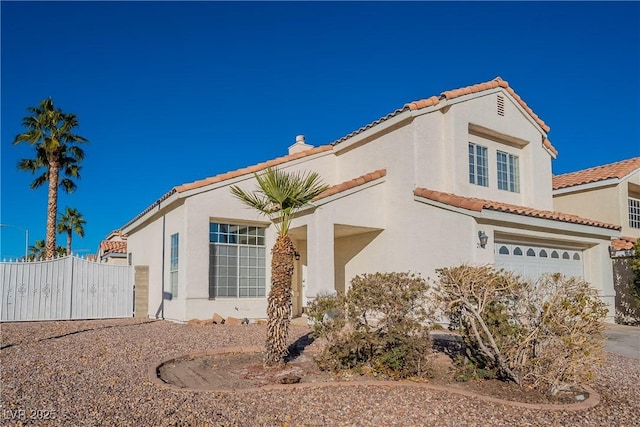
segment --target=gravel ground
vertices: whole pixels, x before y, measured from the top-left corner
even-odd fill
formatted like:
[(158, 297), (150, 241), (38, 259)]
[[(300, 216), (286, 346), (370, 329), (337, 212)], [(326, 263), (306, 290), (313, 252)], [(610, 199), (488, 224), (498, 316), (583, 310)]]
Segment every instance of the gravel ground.
[[(123, 320), (11, 323), (1, 325), (0, 377), (2, 381), (0, 425), (89, 426), (431, 426), (640, 426), (640, 364), (637, 360), (611, 354), (593, 386), (601, 395), (601, 403), (593, 409), (577, 412), (530, 410), (485, 402), (445, 392), (401, 386), (322, 387), (280, 391), (259, 391), (236, 394), (226, 393), (173, 391), (156, 386), (147, 379), (147, 370), (150, 365), (163, 359), (221, 347), (263, 344), (266, 327), (255, 325), (237, 325), (191, 326), (162, 321)], [(305, 327), (292, 326), (292, 341), (309, 331)]]

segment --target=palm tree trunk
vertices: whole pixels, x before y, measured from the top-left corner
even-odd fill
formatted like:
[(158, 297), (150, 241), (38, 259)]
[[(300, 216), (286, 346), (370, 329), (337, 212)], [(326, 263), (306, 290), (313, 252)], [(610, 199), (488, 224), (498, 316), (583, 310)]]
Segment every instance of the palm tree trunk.
[(59, 164), (56, 158), (52, 155), (49, 165), (49, 179), (48, 196), (47, 219), (46, 233), (45, 256), (46, 259), (50, 259), (54, 257), (56, 245), (56, 224), (58, 191), (59, 169)]
[(71, 255), (71, 249), (72, 235), (72, 231), (73, 230), (69, 229), (67, 231), (67, 255)]
[(272, 249), (271, 274), (271, 287), (268, 298), (267, 317), (268, 315), (266, 349), (264, 361), (265, 365), (270, 366), (283, 362), (287, 352), (287, 342), (291, 311), (292, 291), (292, 281), (294, 265), (295, 246), (288, 235), (279, 235)]

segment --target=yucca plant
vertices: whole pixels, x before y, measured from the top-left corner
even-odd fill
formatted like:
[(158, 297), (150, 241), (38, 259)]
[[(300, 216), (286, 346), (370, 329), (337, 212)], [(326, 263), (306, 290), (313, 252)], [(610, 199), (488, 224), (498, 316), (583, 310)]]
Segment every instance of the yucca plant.
[(271, 286), (268, 298), (267, 317), (268, 315), (266, 347), (264, 363), (269, 366), (283, 362), (287, 354), (287, 341), (291, 310), (292, 294), (292, 280), (296, 248), (288, 233), (293, 217), (304, 207), (327, 188), (316, 172), (292, 173), (274, 168), (268, 168), (261, 174), (254, 174), (258, 188), (252, 192), (247, 192), (237, 186), (231, 186), (231, 193), (249, 207), (268, 217), (276, 228), (278, 235), (272, 250), (271, 273)]

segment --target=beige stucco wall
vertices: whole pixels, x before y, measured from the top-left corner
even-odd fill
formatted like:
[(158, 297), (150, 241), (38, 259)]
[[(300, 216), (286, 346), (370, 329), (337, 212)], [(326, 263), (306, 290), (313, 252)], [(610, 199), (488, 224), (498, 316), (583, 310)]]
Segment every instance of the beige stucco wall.
[[(333, 151), (281, 165), (288, 171), (317, 171), (329, 185), (339, 184), (378, 169), (387, 169), (386, 177), (321, 200), (314, 207), (301, 212), (291, 225), (305, 271), (304, 302), (313, 299), (316, 295), (346, 289), (354, 275), (382, 271), (411, 271), (433, 278), (437, 268), (468, 263), (493, 263), (493, 236), (496, 231), (527, 239), (563, 240), (587, 248), (589, 268), (585, 268), (585, 278), (599, 287), (608, 298), (613, 286), (606, 248), (608, 240), (606, 233), (598, 236), (598, 229), (568, 232), (564, 223), (550, 222), (545, 227), (532, 229), (525, 227), (526, 217), (511, 215), (499, 221), (491, 221), (416, 200), (412, 191), (418, 186), (470, 197), (478, 197), (542, 209), (552, 209), (550, 155), (541, 145), (541, 130), (505, 95), (505, 117), (495, 114), (495, 92), (452, 105), (443, 112), (403, 114), (404, 121), (392, 129), (377, 133), (368, 131), (360, 135), (361, 143), (349, 146), (347, 141)], [(266, 314), (266, 298), (227, 298), (209, 299), (209, 223), (213, 221), (267, 226), (267, 294), (270, 274), (270, 250), (276, 238), (276, 230), (268, 221), (243, 205), (230, 194), (229, 185), (236, 184), (247, 190), (256, 188), (253, 175), (246, 176), (181, 194), (182, 205), (159, 213), (145, 225), (130, 232), (128, 242), (134, 265), (149, 265), (149, 314), (153, 317), (161, 304), (161, 287), (163, 215), (165, 239), (165, 291), (170, 287), (168, 264), (170, 235), (180, 232), (179, 297), (172, 301), (165, 301), (164, 314), (167, 319), (185, 320), (210, 317), (215, 313), (228, 317), (263, 318)], [(478, 136), (468, 134), (470, 122), (528, 142), (522, 149), (483, 138), (480, 142), (489, 148), (489, 188), (468, 184), (468, 142)], [(520, 194), (496, 189), (496, 149), (517, 154), (520, 160)], [(481, 229), (491, 236), (486, 249), (479, 248), (477, 234)]]
[(630, 228), (628, 213), (629, 215), (628, 197), (640, 198), (640, 194), (629, 189), (629, 182), (632, 186), (640, 184), (640, 170), (619, 181), (606, 185), (598, 185), (598, 183), (591, 185), (576, 187), (576, 191), (562, 190), (554, 194), (553, 201), (555, 210), (622, 226), (621, 235), (636, 238), (640, 237), (640, 228)]
[[(621, 196), (618, 186), (614, 185), (610, 186), (564, 194), (554, 196), (553, 201), (555, 210), (566, 213), (572, 214), (613, 224), (622, 225), (623, 219), (620, 208), (622, 203)], [(624, 200), (626, 212), (626, 196)]]
[[(149, 266), (149, 317), (154, 318), (163, 317), (170, 320), (183, 320), (185, 314), (184, 301), (180, 298), (172, 300), (163, 299), (163, 263), (164, 265), (164, 292), (170, 292), (169, 264), (170, 254), (170, 239), (172, 234), (179, 233), (179, 297), (184, 294), (186, 287), (186, 270), (187, 250), (183, 233), (184, 222), (182, 217), (185, 213), (183, 206), (178, 206), (168, 211), (156, 214), (146, 226), (134, 231), (127, 240), (127, 251), (132, 254), (132, 265), (137, 266)], [(163, 257), (163, 233), (164, 235), (164, 260)]]
[[(539, 209), (548, 210), (552, 209), (551, 194), (551, 156), (542, 146), (542, 132), (529, 116), (523, 114), (520, 108), (502, 91), (480, 95), (466, 102), (456, 103), (444, 112), (438, 112), (418, 115), (415, 120), (415, 142), (416, 162), (419, 166), (416, 170), (416, 181), (419, 186), (469, 197), (476, 197), (524, 206), (534, 206)], [(498, 150), (519, 156), (520, 182), (520, 193), (515, 193), (498, 189), (497, 180), (496, 151)], [(468, 142), (475, 142), (488, 148), (489, 185), (485, 187), (469, 183), (468, 154)], [(525, 147), (519, 148), (482, 136), (472, 135), (469, 131), (469, 123), (490, 129), (501, 134), (528, 142)], [(505, 116), (499, 116), (496, 111), (496, 97), (499, 92), (505, 99)]]
[(107, 257), (105, 261), (103, 261), (104, 263), (112, 265), (127, 265), (128, 263), (126, 256), (124, 257)]
[[(180, 293), (178, 300), (184, 301), (183, 321), (194, 318), (210, 318), (215, 312), (224, 317), (234, 317), (254, 319), (265, 318), (267, 298), (225, 298), (209, 299), (209, 222), (227, 222), (267, 227), (266, 235), (267, 293), (269, 289), (270, 265), (271, 259), (270, 250), (276, 240), (276, 230), (267, 218), (246, 207), (230, 193), (229, 182), (206, 191), (198, 193), (186, 198), (184, 206), (184, 224), (181, 237), (180, 282), (189, 284), (185, 291)], [(328, 155), (315, 156), (311, 161), (292, 162), (283, 168), (288, 171), (302, 171), (311, 170), (319, 172), (323, 178), (327, 177), (332, 178), (336, 168)], [(254, 190), (256, 186), (254, 175), (247, 175), (231, 182), (248, 191)], [(188, 256), (182, 256), (183, 249), (188, 251)], [(308, 167), (307, 163), (313, 163), (313, 167)]]

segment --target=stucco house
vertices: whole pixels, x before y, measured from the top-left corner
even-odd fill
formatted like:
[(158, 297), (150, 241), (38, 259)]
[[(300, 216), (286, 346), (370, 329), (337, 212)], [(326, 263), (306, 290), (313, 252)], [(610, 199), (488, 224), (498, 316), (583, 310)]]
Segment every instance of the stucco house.
[(106, 238), (100, 242), (96, 258), (97, 262), (116, 265), (127, 265), (128, 261), (127, 250), (127, 236), (122, 234), (121, 230), (113, 230)]
[(553, 201), (556, 209), (620, 225), (622, 237), (613, 239), (610, 244), (610, 253), (614, 279), (616, 322), (626, 324), (640, 324), (640, 306), (629, 286), (635, 278), (631, 266), (631, 258), (634, 254), (634, 247), (640, 235), (640, 157), (633, 158), (560, 175), (553, 176)]
[(613, 252), (622, 252), (631, 250), (636, 239), (640, 237), (640, 157), (636, 157), (617, 162), (559, 175), (553, 177), (553, 196), (554, 208), (560, 211), (584, 216), (606, 222), (620, 225), (622, 238), (614, 240), (611, 245)]
[(232, 317), (265, 318), (270, 273), (270, 250), (276, 238), (274, 226), (232, 196), (228, 187), (235, 184), (249, 191), (255, 188), (254, 174), (271, 165), (289, 171), (317, 171), (331, 187), (294, 219), (290, 232), (299, 253), (294, 276), (293, 315), (300, 315), (308, 302), (320, 294), (346, 290), (350, 281), (357, 274), (380, 271), (413, 271), (432, 278), (437, 268), (468, 263), (479, 264), (494, 263), (534, 278), (545, 272), (562, 272), (583, 277), (600, 290), (603, 298), (612, 308), (614, 294), (608, 249), (611, 238), (620, 235), (620, 226), (553, 210), (551, 162), (558, 153), (547, 137), (549, 128), (504, 80), (498, 78), (487, 82), (445, 92), (407, 104), (385, 116), (329, 144), (313, 147), (300, 135), (290, 147), (288, 155), (231, 172), (176, 186), (122, 227), (131, 264), (148, 270), (149, 315), (179, 321), (210, 317), (214, 313)]

